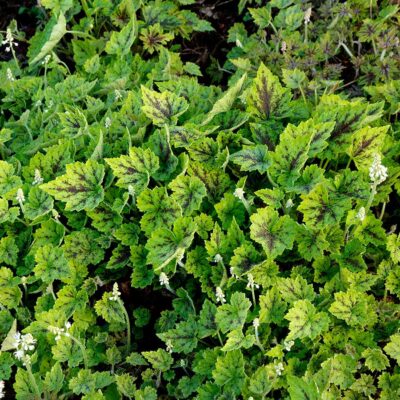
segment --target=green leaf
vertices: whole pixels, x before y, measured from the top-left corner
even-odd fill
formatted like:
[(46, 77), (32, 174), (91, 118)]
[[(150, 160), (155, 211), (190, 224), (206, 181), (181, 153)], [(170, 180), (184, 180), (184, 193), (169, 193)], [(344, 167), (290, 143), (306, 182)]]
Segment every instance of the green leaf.
[(297, 68), (293, 68), (295, 69), (284, 69), (282, 70), (283, 80), (284, 81), (286, 86), (291, 89), (303, 89), (303, 84), (307, 81), (307, 77), (305, 73)]
[(38, 187), (33, 187), (30, 191), (28, 197), (28, 201), (24, 207), (24, 215), (31, 220), (33, 220), (50, 212), (53, 208), (54, 203), (52, 198), (46, 193)]
[(247, 299), (244, 293), (238, 292), (234, 292), (231, 297), (229, 304), (225, 304), (218, 307), (215, 319), (218, 327), (223, 333), (239, 328), (242, 328), (244, 324), (249, 310), (251, 306), (251, 302)]
[(140, 211), (144, 213), (140, 222), (142, 230), (149, 236), (158, 228), (167, 228), (171, 226), (176, 219), (181, 216), (181, 207), (170, 197), (167, 194), (166, 188), (162, 187), (158, 187), (153, 189), (146, 189), (137, 197), (137, 206)]
[(221, 350), (224, 351), (231, 351), (236, 350), (242, 348), (242, 347), (246, 349), (250, 348), (254, 344), (255, 340), (255, 336), (254, 335), (250, 335), (244, 336), (241, 328), (237, 328), (229, 332), (227, 336), (227, 340), (225, 344), (222, 348)]
[(21, 300), (22, 296), (21, 291), (18, 286), (19, 281), (15, 279), (13, 273), (10, 269), (5, 267), (0, 267), (0, 303), (4, 306), (10, 309), (16, 308)]
[(169, 370), (173, 362), (173, 358), (172, 357), (168, 352), (163, 349), (159, 349), (156, 351), (151, 351), (141, 352), (144, 357), (151, 365), (156, 371), (160, 371), (164, 372)]
[(374, 310), (369, 303), (369, 299), (367, 295), (354, 289), (351, 289), (346, 292), (338, 292), (334, 294), (335, 300), (330, 307), (329, 310), (334, 316), (345, 321), (349, 326), (359, 326), (364, 327), (373, 323), (376, 321), (376, 315)]
[(169, 184), (169, 188), (173, 191), (171, 198), (178, 204), (179, 204), (183, 212), (183, 215), (191, 215), (195, 211), (200, 209), (203, 198), (207, 195), (206, 190), (204, 183), (198, 178), (181, 175), (174, 180)]
[(150, 176), (154, 175), (159, 168), (159, 158), (149, 149), (145, 149), (134, 147), (132, 147), (129, 152), (129, 156), (123, 155), (117, 158), (109, 158), (105, 160), (112, 170), (114, 175), (118, 178), (116, 185), (127, 189), (131, 185), (137, 194), (146, 188), (149, 182)]
[[(28, 373), (28, 372), (21, 368), (18, 368), (15, 377), (15, 383), (13, 384), (13, 388), (16, 393), (15, 400), (35, 400), (36, 394), (35, 388), (32, 384), (32, 379)], [(36, 382), (39, 377), (37, 373), (34, 375)]]
[(64, 282), (71, 276), (71, 272), (67, 261), (61, 248), (57, 248), (50, 245), (46, 245), (39, 248), (35, 255), (35, 259), (36, 265), (34, 269), (35, 275), (43, 281), (49, 284), (55, 280), (60, 280)]
[(258, 243), (261, 244), (268, 257), (273, 259), (282, 254), (285, 249), (290, 249), (292, 248), (295, 235), (295, 222), (287, 215), (280, 217), (277, 211), (273, 210), (270, 206), (265, 208), (258, 209), (257, 213), (252, 215), (250, 218), (251, 222), (250, 233), (251, 238)]
[(356, 371), (357, 363), (356, 359), (350, 355), (340, 354), (336, 354), (332, 357), (322, 363), (321, 367), (328, 372), (328, 378), (329, 382), (340, 387), (341, 389), (345, 389), (351, 386), (351, 385), (355, 380), (353, 375)]
[(115, 375), (116, 382), (118, 390), (121, 394), (128, 397), (128, 398), (132, 398), (134, 395), (136, 391), (136, 386), (134, 382), (134, 378), (128, 373), (125, 373), (121, 375)]
[(400, 234), (396, 236), (395, 234), (392, 234), (387, 236), (387, 248), (390, 253), (391, 259), (392, 259), (394, 263), (400, 263)]
[(216, 102), (206, 118), (201, 125), (206, 125), (217, 115), (221, 113), (229, 111), (237, 98), (242, 89), (244, 83), (247, 77), (247, 74), (243, 74), (243, 76), (235, 82), (233, 86), (229, 88), (227, 92)]
[(244, 384), (245, 380), (244, 361), (243, 356), (240, 350), (233, 350), (235, 351), (228, 352), (224, 355), (218, 357), (212, 375), (217, 385), (224, 387), (232, 391), (234, 394), (239, 395)]
[(258, 145), (256, 146), (248, 147), (238, 152), (231, 155), (230, 160), (239, 165), (242, 172), (243, 171), (258, 171), (261, 173), (265, 173), (271, 165), (271, 159), (269, 155), (267, 146), (263, 145)]
[(66, 202), (66, 211), (93, 210), (103, 200), (104, 192), (101, 185), (104, 177), (104, 166), (93, 160), (89, 160), (85, 163), (77, 162), (67, 165), (66, 170), (66, 174), (56, 178), (56, 179), (40, 186), (40, 188), (58, 200)]
[(313, 304), (308, 300), (298, 300), (288, 312), (285, 317), (285, 319), (289, 320), (289, 328), (290, 332), (287, 338), (291, 340), (299, 338), (303, 339), (307, 338), (314, 339), (319, 335), (327, 330), (329, 325), (329, 316), (324, 312), (318, 312)]
[(0, 224), (9, 221), (13, 223), (18, 216), (20, 212), (19, 207), (11, 207), (9, 208), (8, 202), (6, 199), (0, 198)]
[(260, 321), (266, 323), (274, 323), (279, 325), (282, 324), (283, 320), (287, 307), (286, 303), (282, 299), (277, 289), (274, 285), (265, 295), (260, 295)]
[(131, 18), (131, 19), (126, 26), (122, 28), (120, 32), (112, 32), (110, 39), (106, 44), (105, 51), (109, 54), (115, 54), (121, 57), (129, 53), (132, 46), (135, 40), (137, 35), (137, 31), (136, 18)]
[(305, 224), (312, 228), (322, 228), (339, 223), (347, 210), (351, 209), (351, 201), (348, 199), (343, 197), (335, 196), (336, 192), (325, 183), (322, 183), (315, 186), (308, 194), (302, 195), (302, 201), (298, 208), (299, 211), (303, 213)]
[(135, 392), (135, 400), (157, 400), (157, 390), (151, 387), (145, 387), (144, 389), (140, 389)]
[(169, 341), (172, 345), (172, 351), (180, 353), (188, 354), (192, 352), (197, 346), (198, 342), (198, 330), (196, 322), (193, 317), (189, 317), (187, 321), (183, 321), (177, 324), (174, 329), (171, 329), (163, 333), (158, 334), (156, 335), (166, 343)]
[(36, 63), (42, 59), (54, 49), (54, 48), (66, 33), (67, 32), (66, 25), (66, 20), (64, 15), (61, 11), (57, 17), (54, 15), (47, 23), (43, 31), (36, 33), (34, 37), (30, 40), (31, 44), (29, 52), (29, 64), (31, 65)]
[(185, 250), (189, 247), (193, 240), (196, 226), (191, 218), (187, 217), (177, 218), (174, 224), (173, 230), (165, 228), (161, 228), (153, 231), (151, 236), (146, 245), (146, 247), (149, 251), (147, 258), (147, 262), (153, 265), (154, 270), (159, 270), (172, 261), (179, 262), (182, 258)]
[(384, 354), (380, 348), (375, 348), (377, 349), (367, 349), (363, 351), (362, 355), (365, 359), (365, 364), (372, 372), (385, 370), (389, 365), (389, 361), (385, 354)]
[(12, 190), (18, 188), (22, 185), (21, 178), (14, 176), (15, 170), (12, 164), (10, 164), (5, 161), (0, 160), (0, 197), (6, 194)]
[(116, 323), (123, 324), (126, 322), (124, 313), (122, 308), (118, 301), (112, 300), (109, 298), (113, 295), (109, 292), (105, 292), (100, 300), (97, 301), (94, 306), (96, 313), (109, 323)]
[(8, 265), (15, 266), (17, 265), (18, 258), (18, 254), (19, 250), (14, 238), (10, 237), (6, 236), (8, 237), (3, 237), (0, 241), (0, 263), (3, 263)]
[(143, 104), (142, 109), (146, 116), (152, 120), (153, 124), (160, 126), (167, 124), (175, 125), (178, 117), (184, 113), (188, 109), (189, 105), (185, 99), (171, 92), (167, 91), (160, 93), (147, 88), (142, 85), (141, 88)]
[(149, 147), (156, 155), (159, 159), (160, 168), (154, 173), (154, 179), (158, 181), (170, 181), (172, 177), (176, 176), (175, 171), (179, 163), (179, 159), (174, 154), (172, 150), (169, 142), (169, 138), (168, 134), (163, 131), (155, 131), (151, 136), (147, 144)]
[(78, 265), (87, 266), (91, 264), (96, 265), (104, 258), (104, 251), (100, 246), (99, 242), (101, 237), (99, 233), (93, 230), (86, 228), (79, 231), (75, 231), (66, 236), (62, 248), (67, 259), (71, 264)]
[(50, 391), (54, 393), (57, 393), (61, 391), (64, 381), (64, 376), (60, 363), (56, 362), (58, 363), (54, 364), (50, 371), (47, 372), (45, 378), (45, 382), (46, 388)]
[(248, 8), (248, 10), (255, 22), (261, 30), (267, 28), (272, 21), (271, 11), (269, 7), (262, 7), (258, 8)]
[(261, 62), (257, 75), (248, 93), (247, 97), (248, 111), (252, 114), (264, 120), (273, 117), (283, 117), (287, 112), (291, 96), (290, 92), (282, 87), (277, 77), (273, 75), (269, 69)]
[(400, 365), (400, 334), (396, 333), (390, 337), (390, 341), (384, 348), (385, 352), (391, 357), (396, 360), (397, 364)]
[(41, 0), (41, 4), (46, 8), (51, 10), (53, 14), (53, 15), (57, 15), (60, 11), (64, 13), (73, 7), (73, 0)]
[(66, 316), (66, 320), (68, 320), (76, 310), (81, 309), (85, 306), (88, 300), (88, 292), (84, 289), (78, 290), (71, 285), (67, 285), (60, 289), (57, 293), (57, 298), (54, 306), (54, 310), (61, 312)]
[(250, 378), (248, 388), (251, 393), (259, 396), (262, 398), (266, 396), (270, 392), (272, 388), (272, 381), (268, 373), (268, 369), (264, 366), (260, 366), (254, 373)]
[(290, 400), (319, 400), (319, 392), (316, 383), (312, 380), (309, 382), (306, 381), (305, 378), (300, 378), (296, 376), (291, 375), (287, 377), (287, 381), (289, 385), (288, 391), (290, 396)]
[(366, 126), (356, 131), (353, 135), (353, 141), (347, 152), (354, 162), (358, 170), (367, 172), (371, 166), (374, 155), (381, 153), (382, 148), (389, 126), (375, 127)]

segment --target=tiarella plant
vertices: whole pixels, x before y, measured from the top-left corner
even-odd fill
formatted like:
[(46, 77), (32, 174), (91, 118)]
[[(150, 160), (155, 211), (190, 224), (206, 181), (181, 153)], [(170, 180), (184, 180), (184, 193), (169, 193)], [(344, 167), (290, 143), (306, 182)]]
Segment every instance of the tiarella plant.
[[(310, 89), (310, 74), (281, 63), (283, 41), (276, 41), (278, 63), (273, 63), (268, 41), (258, 53), (259, 36), (272, 29), (276, 35), (298, 36), (301, 29), (301, 49), (312, 51), (322, 34), (312, 25), (325, 23), (327, 3), (316, 9), (293, 1), (242, 1), (238, 4), (244, 16), (247, 8), (260, 28), (250, 37), (235, 36), (236, 45), (243, 50), (226, 88), (200, 82), (201, 69), (180, 55), (181, 45), (196, 31), (211, 31), (211, 25), (196, 14), (195, 1), (41, 1), (49, 18), (29, 41), (28, 60), (15, 50), (26, 39), (13, 22), (2, 39), (9, 61), (1, 62), (0, 147), (0, 397), (22, 400), (82, 399), (86, 400), (117, 399), (274, 399), (313, 400), (397, 398), (400, 391), (400, 268), (400, 238), (397, 225), (400, 188), (398, 81), (388, 79), (365, 88), (365, 97), (334, 88), (325, 80), (319, 62), (314, 79), (316, 91)], [(359, 6), (361, 11), (344, 20), (334, 6), (332, 12), (343, 41), (377, 14), (376, 2), (350, 2), (347, 7)], [(394, 27), (396, 5), (379, 11), (384, 27)], [(229, 39), (245, 27), (232, 26)], [(285, 52), (292, 46), (287, 36), (286, 43)], [(377, 36), (376, 51), (382, 49)], [(382, 58), (391, 57), (389, 49)]]

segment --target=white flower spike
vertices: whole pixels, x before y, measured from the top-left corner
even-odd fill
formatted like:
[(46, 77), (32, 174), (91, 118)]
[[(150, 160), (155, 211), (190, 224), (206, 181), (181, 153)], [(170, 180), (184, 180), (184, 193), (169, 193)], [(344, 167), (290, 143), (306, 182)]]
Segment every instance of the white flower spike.
[(234, 192), (234, 196), (238, 198), (239, 200), (243, 201), (245, 192), (244, 192), (243, 188), (236, 188)]
[(277, 376), (281, 376), (284, 369), (283, 363), (279, 362), (281, 363), (278, 363), (278, 364), (274, 366), (275, 371)]
[(119, 290), (118, 285), (117, 283), (114, 283), (112, 292), (112, 296), (109, 297), (109, 300), (114, 301), (118, 301), (120, 299), (121, 293)]
[(221, 287), (217, 286), (215, 294), (216, 294), (217, 302), (219, 302), (223, 304), (226, 303), (226, 299), (224, 294), (221, 288)]
[(362, 220), (363, 222), (366, 216), (366, 212), (364, 207), (361, 207), (356, 215), (356, 218), (362, 222)]
[(22, 189), (20, 188), (17, 190), (16, 199), (20, 204), (24, 202), (25, 200), (24, 193)]
[(159, 281), (162, 286), (169, 286), (169, 279), (167, 275), (163, 272), (162, 271), (159, 277)]
[(285, 341), (284, 344), (284, 349), (288, 352), (290, 351), (294, 344), (294, 341), (292, 340), (288, 341)]
[(378, 185), (382, 183), (387, 179), (388, 175), (388, 169), (381, 162), (381, 157), (379, 154), (375, 154), (373, 160), (373, 161), (369, 170), (369, 175), (373, 185), (377, 186)]

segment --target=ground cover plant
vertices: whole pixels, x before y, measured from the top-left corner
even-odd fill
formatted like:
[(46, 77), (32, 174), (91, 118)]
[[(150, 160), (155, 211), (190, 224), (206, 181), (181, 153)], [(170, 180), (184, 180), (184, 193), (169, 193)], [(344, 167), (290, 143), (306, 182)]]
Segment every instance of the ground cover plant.
[[(29, 36), (14, 22), (8, 24), (1, 39), (4, 61), (0, 62), (0, 344), (0, 397), (25, 400), (52, 399), (163, 399), (324, 399), (398, 399), (400, 392), (400, 315), (399, 156), (399, 78), (395, 61), (397, 44), (383, 52), (381, 33), (395, 39), (398, 33), (398, 7), (387, 2), (379, 8), (375, 1), (335, 3), (330, 15), (324, 14), (332, 2), (315, 5), (290, 1), (246, 1), (230, 4), (232, 26), (217, 34), (227, 38), (219, 55), (203, 64), (187, 56), (185, 48), (215, 34), (211, 3), (191, 1), (105, 1), (41, 0), (41, 6), (28, 9), (39, 27)], [(356, 41), (364, 24), (377, 25), (380, 33), (357, 54), (378, 69), (374, 56), (392, 64), (389, 75), (357, 67), (353, 56), (338, 49), (309, 69), (302, 68), (307, 56), (323, 38), (320, 32), (326, 21), (344, 8), (353, 10), (351, 17), (339, 19), (330, 28), (347, 47), (350, 36)], [(356, 71), (357, 76), (325, 74), (335, 57)], [(289, 39), (301, 35), (301, 50), (289, 47)], [(274, 57), (269, 48), (279, 35), (280, 40)], [(265, 49), (255, 44), (263, 35), (268, 38)], [(287, 42), (287, 52), (281, 52), (282, 40)]]

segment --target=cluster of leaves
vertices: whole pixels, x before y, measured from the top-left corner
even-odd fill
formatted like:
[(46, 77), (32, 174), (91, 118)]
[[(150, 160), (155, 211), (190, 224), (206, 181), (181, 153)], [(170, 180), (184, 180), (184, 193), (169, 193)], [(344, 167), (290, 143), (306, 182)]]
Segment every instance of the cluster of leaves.
[[(11, 383), (17, 400), (81, 398), (85, 400), (118, 399), (259, 399), (396, 399), (400, 392), (400, 248), (400, 238), (396, 224), (400, 189), (400, 142), (396, 103), (399, 88), (395, 80), (368, 88), (369, 98), (306, 91), (300, 96), (285, 72), (283, 81), (264, 64), (234, 73), (227, 89), (198, 83), (198, 66), (183, 61), (175, 47), (165, 48), (172, 37), (212, 28), (185, 7), (194, 1), (104, 1), (42, 0), (51, 18), (31, 40), (28, 66), (19, 66), (16, 57), (1, 64), (0, 145), (0, 379)], [(36, 339), (26, 358), (16, 353), (15, 335), (17, 330)], [(383, 178), (377, 181), (371, 171), (373, 162)], [(74, 61), (73, 68), (64, 61), (65, 51)]]
[(291, 82), (291, 87), (308, 92), (322, 92), (327, 88), (346, 86), (352, 84), (355, 89), (368, 85), (387, 82), (393, 79), (398, 79), (400, 72), (400, 44), (398, 35), (399, 7), (394, 1), (376, 1), (350, 0), (345, 2), (330, 0), (319, 2), (307, 2), (299, 0), (273, 0), (269, 1), (257, 0), (242, 0), (239, 4), (239, 10), (243, 16), (243, 22), (239, 22), (230, 28), (228, 41), (235, 45), (229, 53), (225, 69), (232, 70), (238, 69), (248, 71), (258, 66), (261, 60), (270, 67), (273, 72), (283, 77), (287, 83)]

